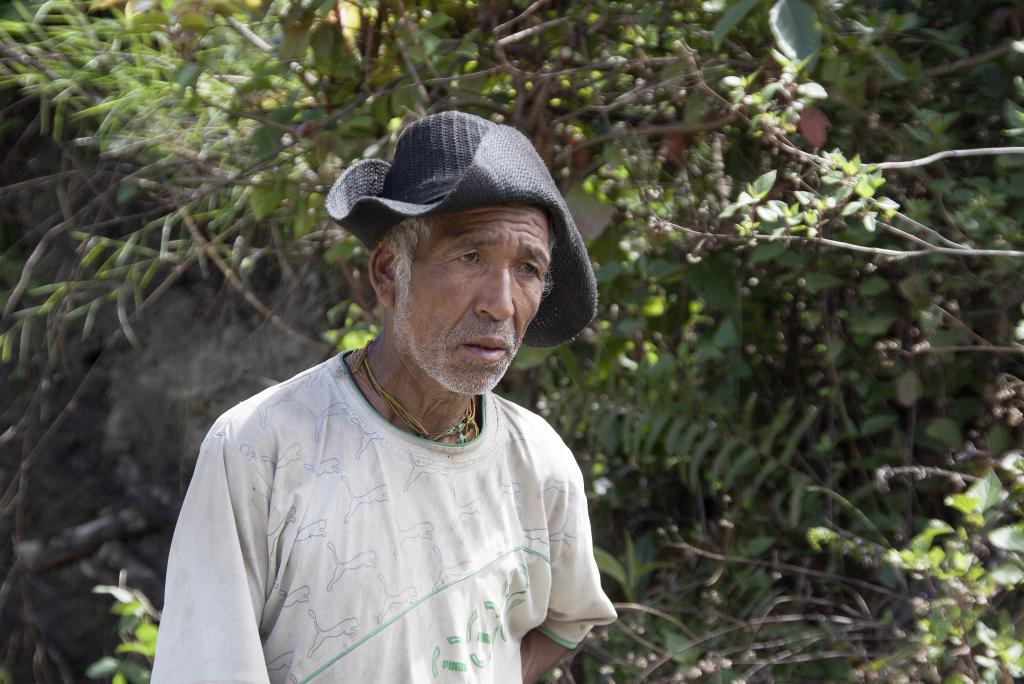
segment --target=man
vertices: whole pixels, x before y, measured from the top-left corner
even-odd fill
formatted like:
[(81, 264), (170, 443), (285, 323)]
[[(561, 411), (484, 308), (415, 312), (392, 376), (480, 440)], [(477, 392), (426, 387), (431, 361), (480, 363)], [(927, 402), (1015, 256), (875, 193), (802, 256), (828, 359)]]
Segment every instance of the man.
[(519, 131), (469, 115), (449, 111), (410, 124), (399, 140), (393, 166), (381, 160), (360, 160), (340, 177), (327, 198), (329, 215), (372, 248), (368, 275), (387, 317), (377, 338), (364, 349), (336, 357), (250, 399), (221, 415), (205, 440), (173, 540), (153, 682), (532, 682), (578, 644), (593, 625), (614, 621), (615, 611), (599, 586), (580, 468), (545, 420), (489, 392), (506, 372), (521, 342), (550, 347), (574, 337), (594, 316), (596, 284), (581, 238), (553, 181), (531, 144)]

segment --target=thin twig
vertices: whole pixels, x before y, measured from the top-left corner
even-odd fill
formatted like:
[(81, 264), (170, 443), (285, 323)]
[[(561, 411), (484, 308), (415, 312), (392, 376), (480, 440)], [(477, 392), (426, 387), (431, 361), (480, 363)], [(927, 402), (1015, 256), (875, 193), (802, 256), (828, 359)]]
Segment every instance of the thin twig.
[(504, 33), (515, 24), (529, 17), (537, 10), (550, 0), (536, 0), (532, 4), (527, 7), (524, 11), (515, 17), (497, 26), (494, 30), (494, 35), (500, 35)]
[(902, 352), (908, 355), (935, 354), (967, 352), (1002, 353), (1016, 354), (1024, 354), (1024, 345), (1010, 346), (980, 345), (963, 345), (932, 347), (923, 344), (910, 350)]
[(613, 604), (616, 610), (626, 610), (645, 613), (658, 617), (668, 622), (677, 628), (686, 636), (691, 639), (696, 637), (695, 633), (690, 630), (681, 622), (669, 614), (650, 606), (634, 603), (625, 602)]
[[(54, 435), (58, 433), (64, 422), (77, 407), (94, 373), (99, 367), (105, 356), (123, 336), (123, 328), (118, 328), (104, 344), (92, 365), (82, 378), (71, 398), (60, 412), (50, 423), (44, 433), (23, 459), (18, 472), (0, 499), (0, 519), (6, 516), (12, 508), (19, 504), (19, 493), (21, 484), (44, 447)], [(130, 316), (134, 318), (160, 298), (191, 266), (198, 257), (197, 251), (181, 262), (142, 303)], [(229, 228), (217, 236), (208, 245), (213, 247), (232, 233), (233, 229)], [(43, 391), (41, 384), (36, 393)]]
[[(250, 29), (232, 16), (227, 16), (225, 19), (229, 25), (237, 31), (252, 44), (262, 51), (268, 53), (273, 53), (275, 48)], [(317, 79), (306, 72), (302, 65), (298, 62), (293, 60), (288, 63), (289, 68), (300, 77), (305, 85), (313, 90), (317, 87)]]
[(878, 222), (886, 231), (929, 249), (935, 246), (924, 239), (883, 222)]
[(232, 287), (241, 294), (246, 301), (273, 325), (290, 337), (325, 354), (331, 350), (328, 346), (310, 338), (294, 329), (261, 301), (238, 277), (216, 250), (201, 234), (188, 212), (183, 208), (181, 212), (181, 216), (193, 238), (204, 253), (211, 258)]
[(549, 29), (567, 22), (569, 18), (563, 16), (520, 31), (500, 39), (495, 43), (496, 47), (503, 49), (509, 45), (519, 42), (539, 33), (541, 33)]
[(36, 245), (24, 264), (18, 281), (12, 290), (0, 318), (0, 329), (4, 326), (10, 319), (17, 305), (28, 286), (35, 268), (46, 252), (50, 243), (60, 235), (67, 231), (73, 224), (69, 221), (62, 221), (48, 230)]
[[(971, 257), (1005, 257), (1020, 258), (1024, 257), (1024, 251), (1014, 250), (979, 249), (970, 248), (962, 249), (941, 247), (930, 245), (925, 249), (915, 250), (898, 250), (858, 245), (827, 238), (796, 235), (772, 235), (755, 233), (748, 235), (733, 235), (718, 233), (710, 233), (688, 228), (660, 218), (653, 219), (665, 227), (705, 239), (710, 238), (721, 239), (737, 242), (746, 242), (752, 240), (762, 242), (771, 242), (775, 241), (817, 244), (853, 251), (900, 259), (937, 254)], [(880, 224), (888, 228), (892, 227), (880, 222)], [(894, 232), (906, 234), (894, 228)], [(924, 242), (919, 239), (915, 238), (916, 242)]]
[(1024, 251), (1016, 250), (980, 249), (966, 247), (943, 247), (932, 245), (891, 226), (879, 220), (878, 224), (897, 234), (901, 234), (918, 242), (929, 245), (925, 251), (933, 253), (951, 255), (976, 257), (991, 256), (999, 256), (1019, 258), (1024, 256)]
[(792, 235), (777, 235), (755, 234), (745, 236), (703, 232), (689, 228), (658, 218), (657, 222), (665, 227), (706, 239), (711, 238), (728, 240), (734, 242), (747, 242), (751, 240), (766, 242), (780, 241), (819, 244), (860, 252), (899, 259), (927, 254), (929, 250), (908, 251), (869, 247), (823, 238)]
[(559, 153), (556, 164), (563, 164), (574, 154), (581, 149), (603, 144), (609, 141), (625, 138), (649, 136), (659, 136), (673, 134), (691, 134), (717, 130), (731, 122), (737, 117), (737, 112), (730, 112), (724, 116), (708, 121), (692, 123), (686, 122), (680, 122), (665, 124), (656, 124), (616, 129), (599, 135), (591, 136), (576, 144), (564, 147)]
[(909, 216), (898, 211), (894, 215), (898, 218), (920, 230), (922, 230), (935, 237), (947, 246), (955, 248), (968, 248), (967, 246), (948, 239), (938, 231), (921, 223)]
[(922, 74), (928, 78), (934, 78), (941, 77), (991, 61), (1011, 52), (1015, 43), (1011, 41), (972, 56), (942, 65), (935, 66), (925, 70)]
[[(711, 641), (727, 634), (744, 629), (749, 629), (768, 624), (783, 624), (797, 622), (816, 622), (833, 623), (845, 626), (855, 626), (855, 621), (845, 617), (820, 614), (791, 614), (793, 615), (772, 616), (764, 618), (755, 618), (744, 621), (739, 625), (722, 628), (708, 633), (697, 639), (692, 640), (680, 648), (674, 649), (654, 661), (642, 674), (639, 681), (643, 681), (671, 659), (706, 642)], [(868, 626), (874, 626), (873, 622)]]
[(882, 170), (913, 168), (926, 165), (948, 158), (961, 158), (979, 156), (989, 156), (1009, 154), (1024, 154), (1024, 146), (1009, 146), (1005, 147), (992, 147), (945, 150), (919, 159), (903, 161), (877, 162), (872, 165)]
[(395, 43), (397, 46), (410, 75), (414, 82), (419, 95), (424, 107), (430, 105), (430, 96), (403, 42), (400, 38), (396, 37)]
[(792, 564), (726, 555), (705, 550), (680, 540), (665, 543), (669, 547), (682, 549), (708, 559), (739, 564), (773, 568), (782, 571), (794, 572), (834, 582), (840, 582), (863, 588), (893, 598), (909, 601), (909, 597), (871, 583), (854, 578), (841, 576)]
[(931, 466), (913, 465), (911, 466), (883, 466), (880, 471), (886, 479), (892, 475), (907, 475), (915, 479), (924, 479), (925, 477), (932, 476), (944, 477), (960, 484), (962, 486), (964, 482), (975, 482), (981, 479), (980, 477), (961, 472)]

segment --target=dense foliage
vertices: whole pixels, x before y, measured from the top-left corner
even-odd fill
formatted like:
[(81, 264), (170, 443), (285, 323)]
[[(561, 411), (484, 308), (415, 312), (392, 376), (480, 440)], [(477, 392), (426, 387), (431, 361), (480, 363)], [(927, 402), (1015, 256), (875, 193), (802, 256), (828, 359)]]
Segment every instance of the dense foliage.
[[(74, 333), (87, 339), (106, 307), (117, 315), (121, 338), (140, 346), (132, 320), (192, 268), (208, 268), (273, 323), (323, 351), (360, 345), (375, 329), (377, 314), (362, 278), (366, 253), (354, 239), (324, 220), (323, 194), (346, 162), (387, 152), (405, 120), (455, 107), (519, 126), (537, 143), (588, 236), (601, 290), (600, 315), (577, 341), (555, 350), (525, 350), (506, 384), (511, 396), (541, 409), (575, 449), (588, 478), (600, 565), (619, 601), (621, 621), (589, 641), (563, 681), (1005, 681), (1024, 676), (1024, 460), (1020, 452), (1024, 414), (1024, 292), (1019, 275), (1024, 246), (1024, 50), (1021, 7), (999, 2), (948, 3), (769, 0), (688, 2), (359, 2), (263, 0), (52, 0), (3, 9), (0, 86), (38, 105), (34, 124), (62, 145), (70, 165), (105, 178), (102, 187), (67, 199), (48, 226), (0, 228), (4, 311), (0, 346), (8, 378), (37, 378), (48, 359), (30, 352)], [(320, 341), (305, 339), (264, 305), (261, 292), (293, 280), (296, 264), (311, 261), (342, 272), (349, 295), (332, 308)], [(75, 258), (40, 270), (41, 256), (58, 240), (73, 240)], [(31, 122), (5, 114), (3, 128), (19, 130)], [(966, 148), (1002, 148), (974, 154), (928, 155)]]

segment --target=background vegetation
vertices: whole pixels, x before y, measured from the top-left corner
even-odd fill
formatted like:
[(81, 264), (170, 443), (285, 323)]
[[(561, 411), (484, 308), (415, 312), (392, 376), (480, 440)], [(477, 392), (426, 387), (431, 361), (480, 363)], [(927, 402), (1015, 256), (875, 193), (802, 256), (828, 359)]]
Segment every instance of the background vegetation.
[[(1024, 243), (1024, 7), (1006, 0), (951, 3), (840, 0), (432, 2), (303, 0), (53, 0), (12, 3), (0, 12), (0, 133), (7, 151), (0, 194), (0, 262), (5, 433), (0, 525), (12, 541), (0, 551), (3, 679), (57, 681), (89, 676), (143, 681), (157, 612), (126, 586), (103, 589), (118, 598), (123, 645), (113, 652), (114, 622), (106, 618), (76, 661), (45, 627), (45, 572), (29, 542), (86, 519), (39, 522), (45, 510), (28, 481), (35, 461), (53, 448), (112, 349), (144, 351), (160, 333), (140, 334), (142, 319), (160, 320), (166, 293), (208, 282), (320, 358), (368, 339), (379, 319), (363, 274), (366, 251), (323, 217), (323, 194), (347, 162), (387, 154), (404, 122), (453, 107), (519, 126), (535, 141), (567, 196), (590, 243), (601, 291), (600, 315), (577, 341), (555, 350), (525, 350), (505, 385), (507, 394), (544, 412), (574, 448), (588, 478), (599, 561), (622, 618), (591, 638), (557, 681), (801, 681), (1008, 682), (1024, 676), (1024, 460), (1020, 452), (1024, 419), (1024, 286), (1020, 277)], [(289, 322), (272, 305), (284, 289), (324, 304), (321, 320)], [(92, 503), (115, 518), (124, 505), (111, 490)], [(34, 200), (44, 219), (30, 225), (14, 207)], [(70, 556), (80, 564), (95, 550), (88, 542)], [(119, 535), (145, 533), (120, 518)], [(78, 376), (68, 370), (84, 354), (89, 362)], [(173, 524), (174, 500), (161, 529)]]

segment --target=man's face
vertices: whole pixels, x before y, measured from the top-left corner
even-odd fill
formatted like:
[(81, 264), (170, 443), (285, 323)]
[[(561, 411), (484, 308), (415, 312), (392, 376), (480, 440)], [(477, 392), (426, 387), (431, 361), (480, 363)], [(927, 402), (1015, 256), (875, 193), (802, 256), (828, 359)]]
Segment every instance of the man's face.
[(409, 283), (398, 283), (393, 319), (396, 349), (445, 389), (462, 394), (478, 394), (492, 389), (506, 372), (541, 301), (545, 275), (550, 259), (548, 220), (543, 210), (518, 206), (493, 206), (441, 217), (440, 224), (432, 236), (418, 245)]

